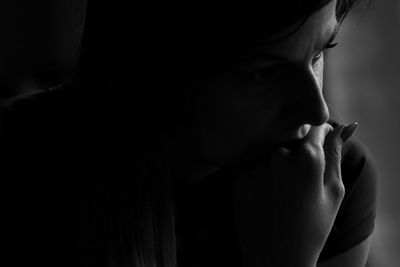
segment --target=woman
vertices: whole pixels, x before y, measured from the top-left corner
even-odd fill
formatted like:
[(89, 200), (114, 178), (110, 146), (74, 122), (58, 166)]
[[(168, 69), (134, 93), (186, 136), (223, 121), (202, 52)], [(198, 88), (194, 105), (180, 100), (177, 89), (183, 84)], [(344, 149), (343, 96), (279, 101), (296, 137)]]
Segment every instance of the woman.
[[(2, 138), (7, 155), (3, 169), (14, 172), (7, 181), (13, 185), (14, 177), (24, 184), (21, 202), (16, 202), (19, 216), (32, 215), (31, 227), (17, 237), (32, 241), (38, 238), (46, 241), (45, 254), (32, 254), (42, 265), (95, 266), (361, 266), (365, 264), (374, 223), (376, 199), (376, 174), (369, 152), (357, 141), (349, 140), (357, 124), (345, 126), (332, 120), (322, 93), (324, 57), (327, 49), (336, 45), (333, 40), (341, 22), (354, 2), (344, 0), (271, 2), (267, 7), (228, 6), (221, 9), (215, 6), (179, 6), (184, 15), (172, 6), (129, 9), (121, 3), (113, 5), (89, 2), (80, 64), (73, 84), (26, 99), (3, 103)], [(29, 131), (33, 141), (25, 142), (23, 136)], [(41, 179), (27, 179), (28, 174)], [(52, 190), (42, 190), (50, 184)]]

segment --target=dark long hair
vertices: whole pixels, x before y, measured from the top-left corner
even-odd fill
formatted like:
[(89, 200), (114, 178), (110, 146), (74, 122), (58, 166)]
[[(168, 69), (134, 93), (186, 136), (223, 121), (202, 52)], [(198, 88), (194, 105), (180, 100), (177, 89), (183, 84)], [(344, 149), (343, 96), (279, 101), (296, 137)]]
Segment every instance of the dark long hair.
[[(174, 152), (168, 137), (172, 130), (188, 118), (180, 111), (190, 105), (191, 95), (188, 86), (195, 81), (205, 80), (234, 64), (237, 57), (262, 35), (275, 34), (300, 21), (305, 20), (331, 0), (313, 0), (305, 1), (293, 0), (289, 1), (269, 1), (267, 8), (257, 12), (257, 6), (247, 10), (252, 19), (245, 15), (242, 5), (234, 8), (195, 5), (174, 7), (129, 7), (121, 1), (106, 4), (101, 1), (88, 1), (81, 58), (74, 82), (77, 94), (77, 113), (78, 119), (77, 136), (80, 148), (80, 159), (85, 187), (82, 215), (81, 263), (85, 266), (130, 266), (145, 267), (176, 266), (176, 240), (174, 214), (174, 171), (171, 167), (170, 156)], [(337, 17), (341, 22), (356, 0), (339, 0), (337, 4)]]

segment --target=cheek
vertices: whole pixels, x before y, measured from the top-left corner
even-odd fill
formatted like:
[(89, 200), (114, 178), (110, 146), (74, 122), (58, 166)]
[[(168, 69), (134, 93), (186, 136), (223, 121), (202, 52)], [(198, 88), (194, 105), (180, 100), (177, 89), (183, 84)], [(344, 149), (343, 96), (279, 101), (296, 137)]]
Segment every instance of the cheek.
[(324, 63), (324, 57), (321, 57), (321, 58), (313, 68), (313, 71), (317, 81), (318, 81), (318, 84), (321, 89), (323, 88), (323, 81)]
[[(210, 108), (207, 113), (211, 116), (209, 120), (209, 126), (224, 133), (230, 132), (230, 135), (238, 135), (244, 138), (250, 138), (255, 135), (267, 125), (273, 121), (276, 116), (278, 99), (274, 94), (274, 90), (267, 85), (257, 85), (240, 83), (234, 83), (229, 86), (224, 87), (214, 91), (214, 93), (210, 98), (211, 104), (205, 106)], [(240, 86), (235, 85), (240, 84)]]
[(204, 101), (200, 108), (202, 114), (195, 125), (198, 144), (202, 154), (209, 160), (220, 163), (227, 162), (243, 153), (260, 135), (267, 134), (268, 130), (276, 117), (277, 110), (275, 98), (264, 88), (256, 88), (251, 86), (240, 88), (231, 87), (221, 88), (212, 91)]

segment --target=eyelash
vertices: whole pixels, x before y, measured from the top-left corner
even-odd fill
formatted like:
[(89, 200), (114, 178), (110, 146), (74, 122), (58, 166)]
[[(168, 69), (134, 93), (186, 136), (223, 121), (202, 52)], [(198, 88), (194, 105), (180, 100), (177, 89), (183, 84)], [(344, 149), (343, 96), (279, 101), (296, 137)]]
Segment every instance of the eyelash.
[(322, 51), (317, 54), (313, 59), (312, 61), (312, 65), (315, 66), (323, 54), (325, 54), (327, 50), (333, 48), (338, 45), (337, 41), (336, 43), (330, 43), (324, 47)]

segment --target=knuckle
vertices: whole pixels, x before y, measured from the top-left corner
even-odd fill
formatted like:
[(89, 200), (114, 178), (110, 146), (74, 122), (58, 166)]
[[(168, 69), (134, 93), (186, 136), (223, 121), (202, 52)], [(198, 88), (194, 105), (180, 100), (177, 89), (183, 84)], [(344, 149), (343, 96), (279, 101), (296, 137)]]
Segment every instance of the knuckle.
[(342, 201), (345, 195), (345, 187), (343, 183), (341, 182), (336, 182), (331, 185), (329, 189), (331, 195), (334, 199), (338, 201)]
[(319, 178), (323, 175), (326, 163), (323, 149), (314, 144), (306, 144), (302, 147), (301, 151), (302, 149), (301, 155), (298, 155), (298, 159), (297, 164), (299, 164), (299, 168), (301, 168), (303, 172), (307, 173), (311, 177)]
[(322, 125), (325, 136), (326, 136), (331, 132), (333, 131), (333, 127), (328, 123), (324, 123), (326, 124)]
[(328, 132), (335, 130), (334, 129), (332, 125), (328, 123), (325, 123), (324, 125), (327, 129)]
[(323, 148), (322, 148), (315, 144), (311, 143), (307, 143), (303, 145), (302, 150), (303, 155), (305, 160), (319, 161), (324, 158), (324, 153)]

